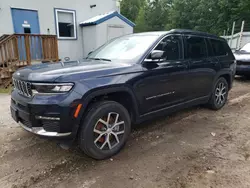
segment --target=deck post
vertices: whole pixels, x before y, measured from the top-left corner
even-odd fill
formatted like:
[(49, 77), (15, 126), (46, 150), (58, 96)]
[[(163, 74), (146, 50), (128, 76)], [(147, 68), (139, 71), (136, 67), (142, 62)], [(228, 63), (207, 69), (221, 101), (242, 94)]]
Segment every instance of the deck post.
[(26, 57), (26, 61), (28, 65), (31, 65), (31, 59), (30, 46), (29, 35), (25, 35), (25, 45)]

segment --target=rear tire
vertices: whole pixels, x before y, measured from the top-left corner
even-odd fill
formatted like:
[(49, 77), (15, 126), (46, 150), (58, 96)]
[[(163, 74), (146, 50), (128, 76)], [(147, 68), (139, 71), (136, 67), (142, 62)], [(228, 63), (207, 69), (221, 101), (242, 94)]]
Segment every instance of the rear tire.
[(79, 136), (79, 144), (81, 149), (84, 153), (93, 158), (99, 160), (108, 158), (118, 153), (122, 149), (126, 142), (130, 133), (131, 129), (131, 122), (129, 114), (125, 107), (118, 103), (113, 101), (103, 101), (97, 103), (93, 105), (87, 113), (82, 124)]
[(216, 82), (214, 86), (213, 91), (212, 93), (208, 104), (210, 108), (214, 110), (218, 110), (220, 109), (226, 104), (228, 96), (229, 88), (228, 83), (225, 78), (221, 77), (216, 81)]

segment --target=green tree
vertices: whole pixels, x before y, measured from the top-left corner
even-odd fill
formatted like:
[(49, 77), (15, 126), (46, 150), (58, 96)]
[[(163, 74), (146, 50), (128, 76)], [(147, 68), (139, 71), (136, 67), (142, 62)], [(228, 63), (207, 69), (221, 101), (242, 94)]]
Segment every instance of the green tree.
[(122, 14), (130, 20), (134, 22), (135, 22), (137, 16), (139, 12), (141, 5), (141, 1), (143, 0), (122, 0), (121, 3), (121, 14)]
[(135, 32), (143, 32), (148, 31), (147, 22), (146, 24), (145, 15), (146, 17), (145, 12), (145, 6), (147, 5), (142, 5), (137, 16), (135, 23), (136, 24), (135, 28)]
[(237, 7), (237, 0), (208, 0), (210, 1), (204, 0), (173, 0), (169, 15), (169, 21), (166, 25), (166, 29), (173, 28), (181, 28), (198, 30), (212, 33), (217, 34), (222, 34), (224, 29), (231, 25), (233, 12), (235, 7)]
[(236, 21), (236, 32), (239, 32), (240, 28), (241, 21), (245, 20), (246, 24), (245, 25), (246, 31), (250, 31), (250, 0), (123, 0), (121, 5), (122, 9), (122, 13), (127, 17), (133, 21), (135, 21), (137, 25), (135, 29), (136, 32), (143, 31), (148, 31), (167, 30), (175, 28), (188, 29), (198, 30), (216, 34), (221, 35), (227, 28), (231, 29), (233, 21)]
[(151, 31), (157, 31), (164, 30), (165, 25), (166, 21), (168, 18), (168, 10), (169, 6), (166, 0), (150, 0), (147, 2), (146, 11), (146, 19), (148, 27)]

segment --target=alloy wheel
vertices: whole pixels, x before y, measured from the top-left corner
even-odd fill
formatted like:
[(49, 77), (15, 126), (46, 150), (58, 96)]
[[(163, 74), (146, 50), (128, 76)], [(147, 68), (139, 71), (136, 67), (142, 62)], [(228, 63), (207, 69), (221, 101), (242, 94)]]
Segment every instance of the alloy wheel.
[(94, 132), (94, 143), (99, 149), (104, 150), (111, 150), (117, 146), (119, 144), (123, 137), (125, 132), (125, 123), (121, 118), (121, 117), (118, 113), (112, 112), (110, 112), (105, 116), (99, 119), (95, 125), (93, 132)]
[(221, 82), (217, 85), (217, 87), (215, 93), (215, 97), (217, 105), (219, 105), (219, 106), (225, 103), (227, 93), (227, 89), (225, 83)]

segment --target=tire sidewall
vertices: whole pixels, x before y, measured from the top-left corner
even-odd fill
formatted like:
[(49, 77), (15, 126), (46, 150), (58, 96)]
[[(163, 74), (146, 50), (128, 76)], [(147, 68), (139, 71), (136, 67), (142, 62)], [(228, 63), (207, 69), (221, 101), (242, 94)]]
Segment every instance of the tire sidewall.
[[(96, 106), (96, 108), (94, 108), (88, 112), (88, 114), (84, 119), (84, 121), (82, 125), (83, 126), (81, 130), (80, 137), (80, 148), (84, 150), (86, 154), (93, 158), (98, 159), (105, 159), (110, 157), (114, 155), (120, 151), (122, 149), (126, 142), (130, 133), (131, 129), (131, 125), (129, 113), (127, 111), (123, 106), (118, 103), (111, 101), (107, 102), (101, 103)], [(114, 148), (110, 150), (101, 150), (95, 145), (94, 140), (94, 133), (93, 131), (96, 124), (99, 119), (111, 112), (114, 112), (119, 114), (119, 115), (125, 123), (125, 132), (122, 139), (121, 139), (119, 144)]]

